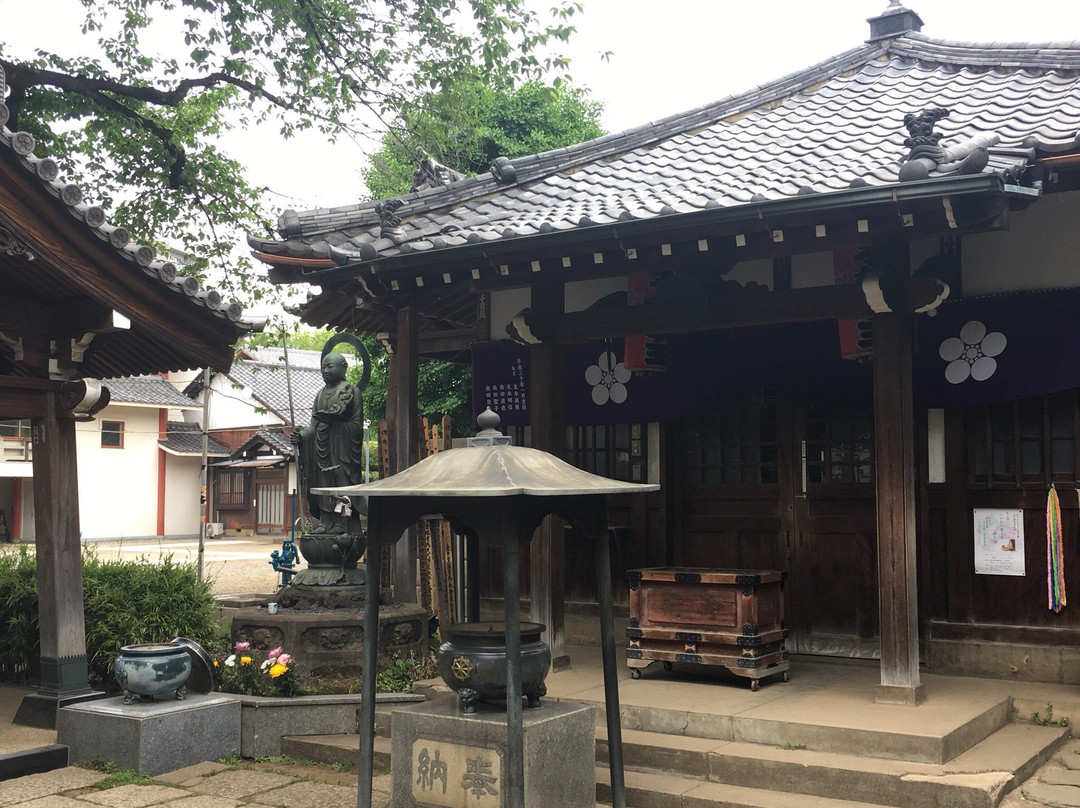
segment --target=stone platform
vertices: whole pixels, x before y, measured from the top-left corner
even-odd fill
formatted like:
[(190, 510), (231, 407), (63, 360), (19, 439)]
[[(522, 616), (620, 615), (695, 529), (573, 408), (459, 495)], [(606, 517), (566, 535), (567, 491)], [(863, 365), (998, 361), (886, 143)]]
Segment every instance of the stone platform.
[(216, 760), (240, 752), (240, 703), (234, 699), (216, 694), (191, 694), (185, 700), (165, 699), (124, 705), (122, 697), (86, 702), (63, 708), (58, 712), (57, 743), (68, 746), (70, 761), (107, 760), (121, 767), (134, 769), (138, 774), (152, 776), (202, 762)]
[[(232, 637), (234, 641), (247, 641), (263, 651), (280, 646), (293, 657), (300, 675), (338, 675), (353, 676), (362, 674), (364, 609), (309, 610), (290, 608), (279, 609), (276, 614), (269, 614), (265, 607), (236, 609), (232, 614)], [(421, 658), (426, 653), (429, 613), (415, 604), (382, 604), (379, 609), (379, 654), (390, 659)]]
[[(507, 718), (505, 710), (481, 703), (476, 713), (465, 715), (453, 695), (440, 695), (430, 702), (392, 710), (392, 804), (397, 808), (421, 808), (470, 806), (474, 808), (499, 808), (508, 804), (505, 783), (507, 751)], [(596, 804), (594, 763), (595, 713), (593, 706), (571, 702), (545, 702), (542, 707), (524, 710), (523, 720), (525, 805), (532, 806), (558, 806), (562, 808), (594, 808)]]

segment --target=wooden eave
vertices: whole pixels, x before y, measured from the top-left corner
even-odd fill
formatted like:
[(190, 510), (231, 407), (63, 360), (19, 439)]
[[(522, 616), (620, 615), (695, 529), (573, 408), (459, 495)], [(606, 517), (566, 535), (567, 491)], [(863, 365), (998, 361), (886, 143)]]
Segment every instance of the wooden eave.
[[(604, 225), (399, 256), (326, 270), (304, 269), (302, 280), (323, 286), (324, 292), (304, 307), (305, 322), (371, 333), (393, 330), (392, 311), (409, 305), (433, 322), (450, 310), (457, 328), (475, 325), (476, 294), (480, 291), (560, 283), (667, 269), (715, 284), (738, 262), (863, 246), (883, 236), (902, 236), (910, 240), (1006, 228), (1010, 208), (1027, 205), (1039, 197), (1036, 190), (1005, 185), (997, 175), (986, 174), (829, 193)], [(781, 293), (725, 291), (725, 315), (713, 314), (703, 328), (861, 316), (869, 312), (861, 296), (842, 291), (823, 294), (811, 289)], [(566, 315), (559, 342), (572, 342), (631, 333), (655, 333), (659, 324), (642, 313), (619, 309)], [(421, 334), (434, 341), (441, 329), (421, 323)]]
[[(36, 375), (47, 369), (47, 358), (56, 358), (63, 364), (70, 362), (70, 340), (80, 340), (89, 332), (96, 332), (78, 365), (78, 374), (98, 377), (130, 375), (205, 366), (224, 371), (231, 367), (234, 343), (239, 334), (234, 323), (194, 304), (177, 288), (147, 275), (73, 215), (32, 176), (6, 154), (0, 161), (0, 225), (9, 230), (34, 258), (21, 251), (0, 255), (0, 286), (4, 303), (0, 307), (0, 331), (9, 339), (23, 338), (26, 356), (22, 362), (11, 362), (10, 373)], [(114, 310), (130, 320), (129, 329), (111, 329), (107, 324)]]

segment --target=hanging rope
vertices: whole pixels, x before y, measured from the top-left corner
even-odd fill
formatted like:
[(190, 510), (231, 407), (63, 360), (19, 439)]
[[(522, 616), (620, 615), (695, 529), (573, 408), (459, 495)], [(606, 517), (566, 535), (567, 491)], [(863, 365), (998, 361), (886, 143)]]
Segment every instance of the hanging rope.
[(1050, 488), (1047, 504), (1047, 563), (1048, 585), (1048, 608), (1058, 614), (1066, 604), (1066, 598), (1063, 562), (1063, 546), (1060, 502), (1055, 488)]

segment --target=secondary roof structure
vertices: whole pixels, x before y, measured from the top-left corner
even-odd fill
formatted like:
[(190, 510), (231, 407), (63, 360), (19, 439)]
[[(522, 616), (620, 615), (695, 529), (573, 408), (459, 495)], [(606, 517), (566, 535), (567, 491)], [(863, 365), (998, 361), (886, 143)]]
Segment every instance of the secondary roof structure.
[(822, 251), (847, 228), (874, 229), (875, 219), (902, 220), (911, 234), (993, 227), (1003, 211), (1036, 200), (1044, 183), (1056, 181), (1045, 169), (1080, 152), (1080, 43), (984, 45), (936, 40), (920, 34), (918, 16), (895, 4), (872, 23), (872, 38), (866, 44), (760, 87), (678, 115), (572, 147), (514, 160), (499, 159), (490, 173), (426, 189), (392, 200), (303, 212), (285, 211), (278, 220), (279, 240), (248, 239), (275, 282), (308, 282), (322, 289), (301, 311), (306, 322), (372, 333), (391, 329), (390, 311), (407, 305), (424, 313), (420, 336), (471, 328), (476, 319), (475, 291), (489, 286), (527, 283), (546, 272), (570, 280), (628, 273), (638, 259), (670, 260), (706, 252), (715, 266), (718, 253), (730, 263), (793, 247), (799, 240)]
[(232, 343), (261, 324), (245, 317), (241, 306), (212, 289), (203, 289), (196, 278), (179, 274), (176, 264), (158, 258), (152, 247), (134, 242), (128, 229), (108, 220), (103, 209), (91, 201), (89, 191), (63, 178), (58, 159), (36, 153), (37, 143), (29, 133), (7, 129), (8, 111), (2, 101), (6, 79), (0, 69), (0, 311), (0, 374), (22, 376), (49, 372), (55, 377), (118, 377), (211, 365), (225, 371), (232, 363)]

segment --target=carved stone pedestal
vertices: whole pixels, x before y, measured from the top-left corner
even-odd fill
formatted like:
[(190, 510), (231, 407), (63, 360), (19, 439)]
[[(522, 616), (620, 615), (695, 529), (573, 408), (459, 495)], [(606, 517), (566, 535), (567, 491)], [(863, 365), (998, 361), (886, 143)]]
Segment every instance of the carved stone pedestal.
[[(293, 657), (299, 675), (333, 675), (354, 676), (362, 673), (362, 657), (364, 610), (316, 610), (285, 608), (272, 615), (264, 608), (239, 609), (232, 619), (232, 641), (247, 641), (263, 651), (280, 646)], [(415, 604), (381, 604), (379, 611), (379, 655), (388, 659), (421, 658), (426, 651), (429, 613)]]
[[(448, 694), (424, 703), (392, 710), (392, 804), (400, 808), (454, 808), (465, 805), (477, 808), (503, 808), (511, 804), (506, 782), (507, 740), (507, 715), (505, 707), (481, 704), (475, 714), (465, 715), (456, 700)], [(596, 804), (595, 744), (595, 710), (592, 706), (573, 702), (546, 702), (541, 708), (525, 711), (521, 730), (523, 738), (525, 805), (567, 808), (593, 808)]]

